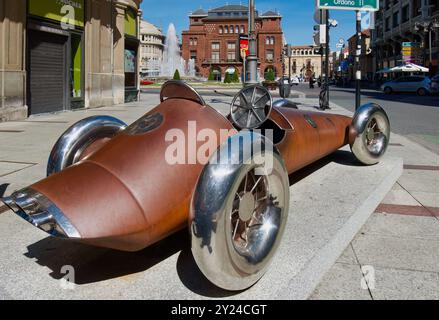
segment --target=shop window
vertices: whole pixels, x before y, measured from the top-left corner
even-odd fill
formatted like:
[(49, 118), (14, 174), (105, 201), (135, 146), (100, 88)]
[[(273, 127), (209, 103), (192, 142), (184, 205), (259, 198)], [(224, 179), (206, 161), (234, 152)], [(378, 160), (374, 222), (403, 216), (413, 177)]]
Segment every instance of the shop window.
[(125, 52), (125, 87), (136, 87), (136, 82), (137, 58), (137, 54), (136, 50), (134, 46), (126, 45)]
[(82, 39), (81, 35), (73, 34), (71, 38), (71, 99), (79, 99), (83, 98), (82, 84), (82, 67), (83, 63), (82, 48)]

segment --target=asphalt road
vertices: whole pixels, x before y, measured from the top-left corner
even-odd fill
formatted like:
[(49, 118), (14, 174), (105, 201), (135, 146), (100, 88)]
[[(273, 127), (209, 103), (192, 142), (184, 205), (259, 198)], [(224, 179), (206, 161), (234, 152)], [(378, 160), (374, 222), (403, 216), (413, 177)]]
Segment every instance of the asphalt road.
[[(382, 106), (388, 114), (391, 122), (393, 132), (403, 135), (423, 145), (429, 149), (439, 154), (439, 96), (431, 96), (421, 97), (411, 94), (398, 94), (386, 95), (381, 92), (373, 90), (362, 90), (362, 103), (374, 102)], [(355, 90), (351, 88), (330, 87), (330, 101), (354, 112), (355, 106)], [(307, 98), (317, 98), (320, 91), (318, 87), (310, 90), (308, 84), (302, 84), (292, 89), (305, 94)]]

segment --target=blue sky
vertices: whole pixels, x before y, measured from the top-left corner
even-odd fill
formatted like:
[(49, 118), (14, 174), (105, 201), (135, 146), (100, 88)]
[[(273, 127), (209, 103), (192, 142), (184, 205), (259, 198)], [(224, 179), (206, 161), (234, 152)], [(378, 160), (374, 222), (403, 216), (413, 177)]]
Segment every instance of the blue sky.
[[(270, 10), (278, 10), (283, 17), (283, 28), (287, 42), (296, 45), (312, 44), (313, 26), (315, 23), (313, 19), (314, 11), (314, 0), (255, 0), (257, 9), (260, 13)], [(149, 21), (166, 31), (171, 21), (175, 24), (178, 34), (183, 30), (188, 29), (188, 13), (201, 7), (206, 10), (228, 4), (237, 4), (241, 3), (247, 5), (249, 1), (231, 0), (149, 0), (143, 0), (142, 7), (144, 19)], [(339, 10), (341, 11), (331, 10), (331, 17), (335, 19), (339, 22), (339, 26), (331, 31), (331, 47), (335, 50), (335, 44), (341, 38), (347, 39), (355, 33), (355, 12)]]

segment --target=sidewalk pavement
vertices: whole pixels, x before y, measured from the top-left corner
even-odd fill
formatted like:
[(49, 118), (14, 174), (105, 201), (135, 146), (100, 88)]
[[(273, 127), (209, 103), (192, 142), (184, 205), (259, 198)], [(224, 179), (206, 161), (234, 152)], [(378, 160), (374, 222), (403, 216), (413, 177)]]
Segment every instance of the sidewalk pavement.
[[(388, 155), (402, 157), (404, 161), (404, 172), (400, 179), (356, 237), (327, 274), (310, 299), (439, 299), (439, 155), (432, 152), (404, 137), (392, 134)], [(303, 103), (316, 105), (319, 101), (307, 99)], [(361, 283), (363, 279), (369, 285), (363, 289)]]
[[(392, 135), (389, 155), (404, 158), (405, 168), (404, 174), (368, 222), (325, 277), (312, 295), (311, 299), (358, 299), (439, 298), (439, 218), (439, 156), (401, 136)], [(26, 121), (0, 123), (0, 135), (8, 140), (0, 140), (0, 196), (9, 194), (42, 178), (44, 174), (47, 159), (54, 136), (58, 136), (71, 124), (87, 116), (110, 113), (128, 123), (132, 122), (159, 103), (158, 94), (147, 94), (139, 102), (118, 106), (32, 117)], [(205, 97), (206, 101), (224, 113), (228, 110), (228, 103), (231, 98)], [(360, 283), (363, 277), (361, 268), (365, 266), (373, 266), (362, 270), (368, 273), (368, 288), (362, 289)], [(314, 99), (294, 99), (310, 108), (319, 102)], [(349, 114), (349, 112), (333, 104), (333, 112)], [(11, 174), (15, 175), (13, 180), (4, 178)], [(8, 225), (0, 225), (0, 233)], [(41, 139), (51, 141), (51, 143), (41, 143)], [(4, 184), (4, 180), (11, 181), (10, 185)], [(23, 221), (23, 229), (27, 230), (27, 225)], [(375, 279), (371, 276), (375, 270)], [(23, 239), (27, 244), (30, 239)], [(21, 272), (18, 265), (16, 272)], [(12, 294), (20, 294), (16, 292), (8, 292)], [(35, 238), (35, 242), (41, 239)]]

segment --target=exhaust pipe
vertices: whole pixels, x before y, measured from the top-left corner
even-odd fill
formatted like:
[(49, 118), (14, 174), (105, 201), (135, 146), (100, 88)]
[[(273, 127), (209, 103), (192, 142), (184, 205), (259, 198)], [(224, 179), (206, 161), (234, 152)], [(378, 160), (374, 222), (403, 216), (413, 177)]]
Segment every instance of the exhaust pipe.
[(14, 193), (9, 197), (6, 197), (1, 200), (4, 204), (19, 216), (33, 225), (55, 237), (62, 238), (79, 239), (82, 237), (79, 233), (58, 207), (42, 194), (30, 188), (26, 188)]

